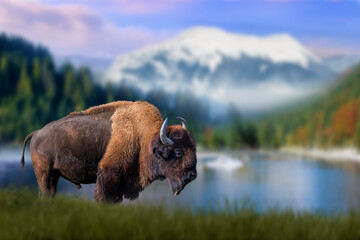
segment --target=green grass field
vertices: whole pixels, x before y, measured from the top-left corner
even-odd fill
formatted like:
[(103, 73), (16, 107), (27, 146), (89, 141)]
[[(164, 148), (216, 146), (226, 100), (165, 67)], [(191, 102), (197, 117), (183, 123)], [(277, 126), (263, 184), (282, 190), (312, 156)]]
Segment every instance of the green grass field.
[(118, 204), (114, 205), (97, 203), (82, 199), (63, 196), (59, 195), (53, 199), (46, 199), (40, 200), (35, 193), (29, 190), (0, 190), (0, 239), (118, 239), (263, 239), (324, 239), (328, 240), (335, 239), (360, 239), (360, 212), (356, 211), (345, 213), (340, 215), (301, 213), (295, 213), (291, 211), (270, 211), (263, 213), (257, 213), (250, 208), (234, 207), (218, 212), (201, 212), (193, 213), (185, 209), (170, 210), (165, 207), (159, 207), (130, 204)]

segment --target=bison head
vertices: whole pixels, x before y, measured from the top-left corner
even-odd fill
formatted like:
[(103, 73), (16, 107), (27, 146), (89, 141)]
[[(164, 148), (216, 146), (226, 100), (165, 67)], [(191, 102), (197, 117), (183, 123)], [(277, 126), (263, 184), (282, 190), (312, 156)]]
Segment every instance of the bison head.
[(183, 118), (179, 118), (182, 122), (182, 126), (179, 125), (167, 126), (167, 119), (164, 121), (160, 131), (153, 139), (150, 145), (150, 150), (156, 159), (156, 166), (158, 178), (162, 179), (166, 178), (175, 197), (183, 190), (186, 185), (195, 179), (197, 175), (196, 166), (197, 161), (196, 154), (196, 145), (194, 139), (186, 127), (186, 122)]

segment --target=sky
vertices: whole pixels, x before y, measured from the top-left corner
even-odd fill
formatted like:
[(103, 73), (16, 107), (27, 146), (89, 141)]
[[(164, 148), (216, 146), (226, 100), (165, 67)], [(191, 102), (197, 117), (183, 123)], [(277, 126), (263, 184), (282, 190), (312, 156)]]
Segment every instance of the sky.
[(252, 35), (263, 36), (282, 33), (290, 34), (315, 54), (321, 57), (327, 57), (342, 54), (360, 55), (360, 0), (206, 0), (76, 0), (0, 0), (0, 31), (9, 34), (22, 36), (36, 43), (47, 46), (55, 55), (68, 56), (81, 56), (111, 59), (119, 55), (170, 39), (188, 28), (199, 26), (206, 26), (217, 27), (229, 32)]

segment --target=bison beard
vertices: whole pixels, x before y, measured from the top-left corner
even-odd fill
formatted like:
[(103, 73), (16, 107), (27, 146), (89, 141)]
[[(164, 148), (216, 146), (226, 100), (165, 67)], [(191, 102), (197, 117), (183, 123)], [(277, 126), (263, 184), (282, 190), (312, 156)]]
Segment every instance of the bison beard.
[(137, 181), (133, 181), (138, 178), (135, 176), (121, 176), (118, 170), (107, 170), (106, 172), (98, 171), (94, 197), (96, 201), (101, 202), (106, 201), (111, 202), (115, 202), (122, 201), (122, 196), (128, 199), (133, 200), (139, 196), (139, 192), (142, 190), (140, 185), (137, 184)]
[(79, 187), (81, 183), (96, 183), (94, 196), (97, 201), (117, 202), (125, 198), (132, 200), (137, 198), (142, 190), (153, 181), (166, 178), (174, 195), (179, 194), (187, 184), (196, 178), (196, 146), (195, 141), (186, 127), (186, 122), (183, 118), (179, 118), (182, 122), (182, 126), (178, 125), (167, 126), (167, 120), (163, 120), (160, 113), (156, 107), (146, 102), (135, 102), (119, 101), (90, 108), (84, 111), (72, 113), (65, 117), (49, 124), (27, 136), (24, 142), (23, 153), (21, 161), (22, 169), (24, 165), (24, 154), (26, 142), (31, 139), (30, 149), (35, 173), (38, 183), (40, 196), (48, 195), (55, 196), (58, 178), (62, 177), (74, 183)]

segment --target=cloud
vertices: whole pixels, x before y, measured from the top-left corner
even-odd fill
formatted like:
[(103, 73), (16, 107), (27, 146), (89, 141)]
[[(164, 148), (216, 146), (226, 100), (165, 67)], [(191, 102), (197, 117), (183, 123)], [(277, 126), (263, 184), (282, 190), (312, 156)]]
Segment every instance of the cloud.
[(61, 55), (82, 55), (86, 56), (110, 58), (118, 54), (134, 50), (144, 46), (158, 42), (169, 37), (169, 33), (165, 32), (154, 32), (144, 28), (133, 26), (123, 27), (119, 27), (98, 15), (93, 11), (88, 8), (78, 5), (66, 5), (54, 6), (48, 5), (35, 1), (30, 2), (24, 1), (0, 0), (0, 29), (7, 33), (20, 35), (35, 42), (50, 46), (55, 53)]

